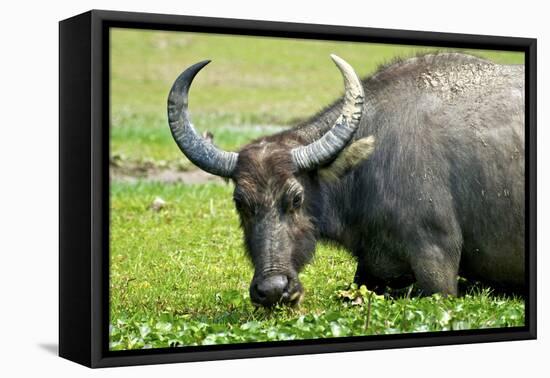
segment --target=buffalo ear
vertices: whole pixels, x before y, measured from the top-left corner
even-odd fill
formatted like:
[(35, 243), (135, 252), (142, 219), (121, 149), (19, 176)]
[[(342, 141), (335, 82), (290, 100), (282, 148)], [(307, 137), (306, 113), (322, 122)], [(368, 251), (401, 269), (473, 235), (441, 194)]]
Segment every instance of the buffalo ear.
[(209, 131), (204, 131), (202, 135), (203, 138), (210, 143), (213, 143), (214, 139), (214, 134)]
[(355, 167), (367, 159), (373, 153), (375, 145), (375, 139), (373, 135), (357, 140), (347, 146), (338, 154), (337, 158), (328, 165), (318, 170), (321, 180), (331, 181), (339, 179)]
[[(208, 142), (213, 144), (214, 142), (214, 134), (211, 132), (207, 130), (202, 133), (202, 137)], [(229, 178), (227, 177), (221, 177), (227, 185), (228, 182), (229, 184)]]

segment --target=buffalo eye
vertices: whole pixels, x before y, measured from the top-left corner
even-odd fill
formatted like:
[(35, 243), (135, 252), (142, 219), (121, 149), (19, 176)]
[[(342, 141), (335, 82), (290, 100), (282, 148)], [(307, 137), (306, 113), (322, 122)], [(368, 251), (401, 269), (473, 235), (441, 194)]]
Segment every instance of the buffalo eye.
[(303, 197), (301, 192), (299, 192), (291, 195), (289, 203), (289, 210), (293, 211), (299, 209), (301, 206), (303, 201)]

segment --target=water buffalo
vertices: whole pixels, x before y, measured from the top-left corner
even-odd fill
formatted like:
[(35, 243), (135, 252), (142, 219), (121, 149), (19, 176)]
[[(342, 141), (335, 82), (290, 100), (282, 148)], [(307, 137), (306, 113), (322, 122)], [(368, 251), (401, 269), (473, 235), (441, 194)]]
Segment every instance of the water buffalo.
[(193, 78), (209, 61), (200, 62), (188, 68), (175, 81), (168, 98), (168, 117), (172, 134), (181, 151), (200, 169), (232, 180), (234, 184), (234, 202), (240, 218), (247, 252), (256, 268), (249, 292), (253, 303), (269, 307), (277, 303), (296, 304), (303, 298), (303, 289), (297, 275), (312, 258), (318, 241), (331, 241), (348, 249), (358, 262), (354, 281), (378, 292), (387, 286), (398, 288), (415, 282), (423, 294), (457, 295), (458, 274), (504, 287), (523, 287), (524, 280), (524, 65), (499, 65), (477, 57), (456, 53), (439, 53), (414, 57), (382, 67), (374, 75), (360, 80), (350, 65), (337, 56), (331, 56), (344, 77), (345, 95), (307, 121), (291, 129), (255, 140), (237, 152), (223, 151), (197, 133), (190, 121), (188, 111), (188, 92)]

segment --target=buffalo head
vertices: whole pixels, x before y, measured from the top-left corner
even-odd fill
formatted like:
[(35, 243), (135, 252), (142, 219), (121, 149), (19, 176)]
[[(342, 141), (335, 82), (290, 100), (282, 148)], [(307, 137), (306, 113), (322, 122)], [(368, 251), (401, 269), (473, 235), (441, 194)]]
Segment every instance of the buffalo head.
[(233, 198), (241, 221), (247, 251), (256, 269), (250, 288), (250, 295), (253, 303), (265, 306), (271, 306), (277, 303), (297, 304), (303, 296), (303, 289), (297, 275), (313, 256), (318, 235), (316, 231), (316, 218), (322, 207), (319, 197), (320, 180), (344, 170), (346, 164), (352, 164), (350, 156), (363, 156), (372, 149), (373, 138), (360, 139), (363, 148), (350, 152), (346, 158), (339, 159), (358, 142), (349, 143), (358, 127), (363, 113), (364, 94), (362, 84), (351, 66), (339, 57), (332, 55), (332, 59), (343, 75), (345, 86), (345, 91), (340, 114), (322, 135), (320, 129), (308, 130), (293, 129), (254, 141), (237, 152), (227, 152), (216, 147), (211, 141), (200, 136), (191, 123), (188, 112), (188, 92), (194, 76), (210, 61), (200, 62), (186, 69), (175, 81), (168, 98), (168, 117), (172, 134), (181, 151), (197, 166), (212, 174), (232, 179), (235, 185)]

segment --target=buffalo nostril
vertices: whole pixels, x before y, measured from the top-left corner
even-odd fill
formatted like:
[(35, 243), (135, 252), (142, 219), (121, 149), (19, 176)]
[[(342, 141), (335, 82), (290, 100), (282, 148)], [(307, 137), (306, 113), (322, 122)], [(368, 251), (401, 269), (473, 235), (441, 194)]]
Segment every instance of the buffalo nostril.
[(278, 275), (274, 276), (271, 276), (257, 283), (255, 289), (258, 299), (262, 304), (267, 306), (272, 305), (279, 301), (282, 297), (284, 292), (288, 285), (288, 278), (283, 275)]
[(254, 287), (254, 297), (259, 300), (262, 301), (265, 299), (265, 295), (264, 292), (259, 289), (257, 283)]

